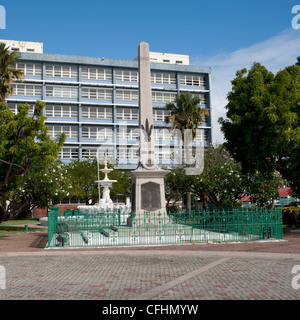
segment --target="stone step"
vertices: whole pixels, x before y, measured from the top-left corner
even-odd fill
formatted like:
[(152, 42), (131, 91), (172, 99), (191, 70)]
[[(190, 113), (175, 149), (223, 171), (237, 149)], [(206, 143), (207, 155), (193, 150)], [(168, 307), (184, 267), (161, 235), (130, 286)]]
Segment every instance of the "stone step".
[(102, 228), (100, 232), (102, 234), (107, 237), (109, 237), (114, 236), (117, 232), (117, 230), (113, 230), (110, 228)]

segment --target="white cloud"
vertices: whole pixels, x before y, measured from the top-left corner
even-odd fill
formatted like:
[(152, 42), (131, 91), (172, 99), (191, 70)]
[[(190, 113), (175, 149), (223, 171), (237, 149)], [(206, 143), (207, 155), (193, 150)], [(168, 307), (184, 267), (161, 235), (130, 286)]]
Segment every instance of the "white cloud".
[(263, 42), (258, 43), (246, 48), (243, 48), (230, 53), (220, 54), (207, 59), (195, 58), (191, 58), (192, 64), (208, 66), (212, 67), (212, 110), (214, 143), (222, 143), (224, 140), (218, 122), (218, 117), (225, 117), (226, 112), (225, 107), (227, 103), (227, 95), (231, 88), (231, 80), (235, 78), (236, 71), (245, 68), (250, 69), (254, 61), (258, 62), (265, 66), (270, 71), (275, 73), (284, 68), (295, 63), (298, 56), (300, 56), (300, 30), (288, 29), (273, 37)]

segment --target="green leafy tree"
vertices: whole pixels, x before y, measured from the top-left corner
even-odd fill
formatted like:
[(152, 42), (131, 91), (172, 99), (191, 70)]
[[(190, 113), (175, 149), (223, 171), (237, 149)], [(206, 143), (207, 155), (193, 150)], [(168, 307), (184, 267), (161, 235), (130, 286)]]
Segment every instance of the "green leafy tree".
[[(126, 170), (122, 170), (114, 168), (112, 172), (108, 174), (109, 179), (112, 180), (116, 180), (117, 182), (112, 184), (112, 186), (110, 190), (110, 195), (111, 199), (115, 200), (119, 199), (118, 200), (122, 199), (124, 200), (131, 195), (131, 191), (132, 181), (128, 174)], [(103, 177), (101, 173), (100, 177), (104, 178), (104, 174), (103, 173)]]
[[(75, 160), (66, 165), (67, 174), (71, 187), (69, 197), (84, 200), (86, 205), (93, 205), (98, 202), (99, 198), (99, 194), (98, 185), (96, 182), (98, 179), (98, 165), (97, 160), (95, 157), (94, 159), (81, 161), (82, 160)], [(120, 196), (121, 198), (125, 198), (130, 195), (131, 185), (131, 180), (126, 173), (118, 169), (115, 169), (112, 164), (108, 164), (108, 168), (113, 168), (112, 172), (108, 174), (109, 180), (117, 180), (117, 182), (112, 184), (110, 191), (110, 195), (111, 199), (116, 199)], [(104, 173), (100, 172), (99, 175), (100, 180), (104, 179)], [(104, 165), (100, 163), (99, 165), (99, 169), (103, 169)]]
[(228, 95), (226, 119), (220, 118), (221, 129), (224, 134), (226, 147), (237, 162), (241, 163), (244, 172), (255, 173), (259, 171), (268, 180), (273, 178), (275, 172), (279, 172), (283, 178), (289, 181), (296, 194), (300, 196), (300, 79), (300, 56), (297, 63), (280, 71), (275, 75), (258, 63), (254, 63), (250, 70), (242, 69), (236, 73), (236, 77), (232, 82), (232, 90)]
[(234, 160), (230, 155), (228, 151), (225, 150), (223, 146), (213, 147), (215, 146), (210, 146), (205, 154), (204, 165), (204, 170), (199, 176), (190, 176), (192, 188), (192, 190), (200, 199), (204, 204), (213, 203), (218, 207), (234, 207), (238, 205), (244, 191), (243, 177), (241, 171), (241, 165)]
[[(203, 123), (204, 115), (208, 115), (208, 110), (200, 108), (200, 97), (194, 96), (189, 92), (185, 92), (176, 97), (174, 103), (170, 103), (166, 104), (166, 109), (170, 111), (170, 115), (165, 118), (165, 123), (171, 123), (171, 130), (179, 130), (181, 133), (182, 140), (188, 144), (192, 141), (188, 141), (187, 137), (185, 137), (185, 130), (187, 129), (191, 130), (192, 134), (191, 139), (195, 139), (197, 132), (198, 127)], [(185, 198), (186, 200), (187, 209), (191, 209), (191, 195), (188, 191)], [(191, 164), (186, 164), (187, 167)]]
[(275, 200), (279, 199), (279, 195), (278, 188), (284, 186), (284, 181), (278, 173), (274, 175), (272, 179), (266, 180), (264, 175), (257, 171), (252, 174), (247, 173), (243, 175), (244, 186), (245, 190), (245, 194), (248, 195), (251, 201), (259, 206), (273, 205)]
[(7, 210), (7, 201), (10, 201), (11, 192), (18, 186), (19, 179), (33, 170), (49, 168), (58, 157), (58, 154), (65, 141), (65, 134), (60, 135), (56, 140), (52, 140), (48, 134), (48, 127), (44, 125), (45, 118), (42, 114), (45, 103), (37, 100), (34, 111), (33, 116), (28, 116), (29, 104), (22, 104), (18, 106), (18, 113), (14, 114), (8, 107), (6, 103), (0, 102), (0, 221), (6, 218), (10, 215), (15, 215)]
[(167, 204), (166, 205), (167, 209), (170, 207), (174, 206), (178, 201), (182, 201), (187, 195), (187, 194), (190, 190), (190, 182), (191, 184), (190, 176), (186, 176), (185, 170), (183, 166), (177, 166), (173, 168), (169, 168), (167, 169), (171, 171), (165, 176), (164, 182), (165, 180), (165, 196)]
[(19, 178), (16, 184), (16, 187), (11, 190), (10, 203), (8, 206), (8, 211), (14, 210), (14, 214), (30, 212), (34, 207), (45, 208), (69, 196), (70, 190), (73, 187), (69, 185), (64, 168), (64, 165), (57, 159), (51, 166), (43, 168), (33, 168), (24, 175)]
[(218, 207), (239, 207), (241, 204), (241, 199), (246, 195), (250, 196), (251, 201), (261, 206), (265, 205), (278, 198), (278, 187), (282, 185), (282, 181), (281, 177), (277, 175), (267, 180), (264, 175), (259, 172), (249, 174), (243, 172), (241, 164), (235, 161), (228, 151), (221, 145), (217, 147), (210, 146), (206, 152), (205, 156), (203, 172), (197, 176), (188, 176), (191, 180), (190, 184), (192, 192), (196, 194), (204, 203), (214, 203)]
[(67, 164), (66, 163), (67, 176), (71, 186), (72, 184), (72, 188), (70, 191), (70, 198), (74, 198), (84, 200), (86, 205), (92, 204), (93, 205), (99, 200), (98, 185), (95, 183), (98, 179), (97, 167), (97, 163), (96, 159), (93, 160), (85, 160), (87, 161), (74, 160)]
[(15, 63), (20, 57), (19, 53), (13, 52), (9, 52), (8, 48), (4, 43), (0, 43), (0, 101), (4, 102), (7, 95), (11, 95), (13, 94), (13, 90), (12, 83), (17, 80), (23, 78), (23, 71), (15, 68)]

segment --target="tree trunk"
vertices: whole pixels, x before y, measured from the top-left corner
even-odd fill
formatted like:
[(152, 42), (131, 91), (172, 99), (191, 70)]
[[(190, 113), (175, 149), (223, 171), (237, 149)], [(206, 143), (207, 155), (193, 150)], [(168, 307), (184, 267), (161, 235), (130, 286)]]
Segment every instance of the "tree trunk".
[(191, 192), (187, 192), (186, 197), (186, 206), (188, 211), (192, 210), (191, 209)]

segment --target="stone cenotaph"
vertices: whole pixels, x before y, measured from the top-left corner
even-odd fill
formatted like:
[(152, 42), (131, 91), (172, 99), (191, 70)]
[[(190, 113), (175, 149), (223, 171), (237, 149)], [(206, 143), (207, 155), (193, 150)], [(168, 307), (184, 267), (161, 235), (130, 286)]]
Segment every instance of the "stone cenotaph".
[[(145, 213), (147, 216), (148, 223), (157, 224), (156, 221), (160, 221), (160, 225), (165, 224), (169, 221), (166, 213), (165, 204), (165, 198), (164, 177), (169, 171), (163, 170), (157, 166), (155, 158), (154, 136), (153, 117), (151, 82), (150, 60), (149, 55), (149, 43), (142, 42), (139, 46), (138, 65), (139, 63), (139, 118), (140, 140), (140, 148), (139, 163), (137, 169), (129, 173), (133, 181), (132, 190), (132, 211), (133, 214), (129, 220), (131, 224), (134, 221), (138, 226), (144, 223)], [(156, 216), (159, 215), (159, 219)]]

